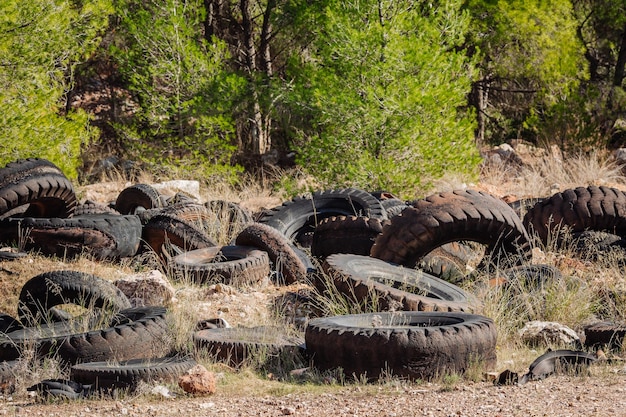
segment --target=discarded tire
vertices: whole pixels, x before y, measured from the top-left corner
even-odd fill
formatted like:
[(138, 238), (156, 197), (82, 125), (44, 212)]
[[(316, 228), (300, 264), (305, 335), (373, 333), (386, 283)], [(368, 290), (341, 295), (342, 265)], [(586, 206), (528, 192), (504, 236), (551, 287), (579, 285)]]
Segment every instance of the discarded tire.
[(71, 215), (77, 203), (76, 198), (72, 184), (56, 165), (44, 159), (33, 158), (11, 162), (0, 170), (0, 219), (8, 217), (57, 217), (64, 218)]
[(259, 326), (250, 328), (244, 327), (218, 328), (198, 331), (194, 333), (193, 338), (194, 344), (199, 351), (205, 352), (214, 359), (237, 367), (249, 360), (267, 360), (283, 355), (296, 355), (301, 353), (303, 340), (298, 337), (287, 336), (281, 328), (270, 326)]
[(84, 254), (88, 254), (99, 260), (112, 260), (135, 255), (139, 247), (142, 230), (141, 224), (137, 216), (131, 215), (100, 214), (78, 216), (67, 218), (10, 218), (3, 221), (4, 237), (15, 239), (20, 235), (24, 237), (24, 246), (26, 250), (37, 250), (44, 254), (67, 258), (71, 258)]
[(585, 339), (584, 343), (585, 347), (594, 348), (602, 347), (614, 350), (619, 350), (623, 348), (624, 344), (624, 338), (626, 335), (626, 325), (612, 322), (598, 322), (584, 328)]
[(18, 306), (18, 317), (22, 323), (32, 326), (50, 321), (49, 309), (62, 304), (75, 304), (90, 310), (97, 308), (115, 312), (132, 307), (126, 296), (112, 283), (94, 275), (76, 271), (66, 271), (62, 270), (42, 273), (28, 280), (21, 289)]
[(312, 194), (311, 198), (298, 197), (286, 202), (266, 213), (258, 221), (269, 225), (280, 231), (291, 240), (305, 247), (310, 247), (313, 233), (320, 221), (326, 217), (342, 215), (347, 216), (351, 215), (382, 219), (386, 218), (385, 210), (382, 206), (381, 202), (368, 192), (352, 188), (318, 191)]
[(238, 234), (235, 240), (235, 244), (239, 246), (251, 246), (267, 252), (270, 260), (273, 264), (277, 274), (276, 282), (281, 283), (291, 284), (298, 281), (304, 281), (307, 277), (307, 270), (305, 265), (293, 248), (291, 242), (281, 233), (272, 227), (265, 224), (255, 222), (248, 225)]
[(364, 378), (374, 381), (385, 374), (413, 380), (428, 380), (448, 374), (461, 374), (477, 364), (489, 370), (496, 365), (496, 330), (494, 322), (489, 318), (467, 313), (427, 312), (381, 312), (310, 319), (305, 334), (307, 355), (311, 357), (315, 367), (322, 370), (341, 368), (347, 377)]
[(136, 184), (123, 189), (118, 196), (115, 203), (115, 209), (122, 214), (136, 214), (140, 211), (156, 208), (159, 208), (163, 206), (159, 192), (153, 187), (147, 184)]
[(539, 202), (529, 209), (523, 220), (525, 226), (530, 233), (536, 233), (540, 240), (545, 244), (550, 236), (557, 237), (559, 228), (567, 228), (572, 232), (581, 232), (585, 229), (610, 232), (623, 236), (626, 232), (626, 193), (614, 188), (602, 186), (589, 186), (565, 190)]
[[(345, 254), (335, 254), (327, 257), (322, 267), (337, 290), (345, 296), (352, 298), (358, 303), (367, 302), (377, 306), (383, 311), (466, 311), (471, 312), (480, 308), (480, 302), (473, 296), (455, 285), (415, 269), (407, 268), (390, 264), (381, 260), (365, 256)], [(318, 279), (315, 285), (322, 294), (327, 288), (320, 284)]]
[(122, 310), (114, 318), (108, 327), (83, 331), (74, 323), (65, 321), (29, 327), (0, 335), (0, 360), (13, 360), (18, 358), (25, 349), (34, 349), (36, 357), (41, 358), (51, 356), (58, 357), (62, 362), (72, 364), (80, 362), (125, 360), (166, 356), (170, 349), (168, 335), (168, 328), (165, 318), (166, 309), (162, 307), (142, 307)]
[(71, 367), (70, 372), (71, 380), (87, 385), (91, 385), (92, 390), (133, 389), (141, 382), (169, 382), (176, 381), (178, 377), (196, 365), (195, 360), (187, 357), (163, 357), (159, 358), (133, 359), (119, 362), (104, 361), (76, 364)]
[(341, 253), (363, 255), (369, 255), (371, 248), (379, 234), (383, 231), (383, 223), (380, 219), (355, 216), (332, 216), (323, 219), (315, 229), (313, 235), (311, 247), (311, 254), (316, 257), (322, 259), (336, 253)]
[(268, 277), (270, 273), (269, 258), (266, 252), (253, 247), (233, 245), (235, 246), (217, 246), (193, 250), (183, 253), (172, 258), (170, 265), (178, 277), (183, 280), (188, 280), (200, 284), (220, 282), (236, 285), (256, 283)]
[(472, 190), (456, 190), (458, 191), (436, 194), (415, 202), (401, 214), (392, 218), (375, 241), (371, 251), (371, 256), (393, 263), (414, 267), (430, 252), (444, 244), (456, 241), (473, 241), (486, 245), (485, 258), (503, 265), (517, 265), (529, 261), (531, 257), (531, 249), (528, 235), (521, 221), (513, 209), (501, 200), (486, 193)]
[(142, 237), (147, 246), (153, 251), (164, 261), (171, 257), (170, 252), (183, 251), (189, 251), (197, 249), (211, 247), (216, 245), (208, 235), (190, 223), (183, 220), (174, 215), (162, 214), (157, 214), (149, 219), (143, 228)]

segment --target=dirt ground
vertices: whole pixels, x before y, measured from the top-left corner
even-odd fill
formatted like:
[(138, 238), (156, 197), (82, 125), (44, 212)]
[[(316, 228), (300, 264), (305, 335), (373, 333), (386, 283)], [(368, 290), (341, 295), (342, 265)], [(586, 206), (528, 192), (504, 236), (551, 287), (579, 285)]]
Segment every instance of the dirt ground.
[(367, 387), (333, 388), (323, 392), (310, 393), (304, 392), (279, 395), (225, 395), (218, 393), (209, 397), (147, 398), (116, 400), (93, 400), (68, 403), (38, 403), (34, 401), (12, 401), (6, 398), (0, 399), (0, 415), (23, 417), (43, 416), (48, 417), (62, 416), (67, 417), (94, 415), (99, 416), (147, 416), (158, 417), (181, 416), (279, 416), (283, 415), (304, 416), (389, 416), (468, 416), (522, 416), (526, 417), (541, 416), (617, 416), (626, 414), (626, 376), (623, 367), (601, 370), (614, 374), (597, 376), (554, 376), (541, 381), (533, 381), (521, 386), (496, 386), (487, 382), (461, 382), (451, 387), (434, 384), (422, 384), (397, 387)]

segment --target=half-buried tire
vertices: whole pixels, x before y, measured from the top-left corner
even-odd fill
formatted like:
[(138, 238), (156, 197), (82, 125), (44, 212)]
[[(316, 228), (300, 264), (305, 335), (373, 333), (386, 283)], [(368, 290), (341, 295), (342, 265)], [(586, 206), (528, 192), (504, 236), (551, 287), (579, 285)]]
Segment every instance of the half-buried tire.
[(492, 369), (496, 364), (496, 328), (493, 320), (483, 316), (465, 313), (435, 312), (381, 312), (310, 319), (305, 332), (306, 350), (316, 368), (326, 370), (341, 368), (347, 377), (375, 380), (385, 375), (415, 380), (428, 380), (450, 374), (462, 374), (474, 366), (481, 366), (485, 369)]

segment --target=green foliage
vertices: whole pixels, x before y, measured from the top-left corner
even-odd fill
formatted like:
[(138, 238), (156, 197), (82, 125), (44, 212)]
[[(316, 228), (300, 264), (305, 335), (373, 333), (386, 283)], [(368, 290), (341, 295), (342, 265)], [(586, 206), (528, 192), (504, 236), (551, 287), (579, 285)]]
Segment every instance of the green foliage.
[(201, 31), (201, 19), (204, 12), (201, 1), (185, 0), (149, 1), (120, 0), (115, 7), (121, 19), (119, 38), (110, 52), (120, 65), (120, 71), (139, 106), (128, 123), (117, 125), (118, 131), (130, 148), (131, 154), (149, 164), (188, 166), (202, 166), (208, 176), (214, 175), (234, 179), (240, 168), (231, 166), (230, 161), (237, 148), (234, 123), (232, 117), (234, 100), (242, 90), (243, 83), (242, 78), (225, 71), (223, 62), (229, 57), (224, 43), (216, 39), (204, 40)]
[(302, 127), (298, 133), (299, 163), (325, 183), (356, 186), (368, 189), (383, 189), (408, 197), (423, 193), (432, 180), (450, 172), (474, 175), (479, 160), (473, 137), (474, 125), (471, 114), (459, 111), (465, 105), (474, 67), (464, 54), (456, 52), (454, 48), (462, 43), (469, 23), (468, 16), (460, 12), (458, 2), (445, 1), (435, 7), (428, 2), (361, 0), (347, 3), (337, 1), (327, 7), (321, 19), (323, 23), (310, 57), (292, 68), (296, 81), (291, 98), (310, 118), (310, 125)]
[(576, 35), (577, 23), (570, 0), (532, 1), (519, 0), (507, 1), (469, 0), (465, 6), (472, 16), (472, 36), (468, 44), (480, 57), (480, 80), (486, 101), (481, 109), (487, 117), (486, 140), (492, 143), (500, 143), (511, 137), (517, 137), (521, 133), (531, 140), (550, 136), (550, 142), (563, 142), (572, 131), (565, 129), (554, 129), (555, 124), (550, 122), (548, 132), (542, 132), (545, 119), (559, 120), (567, 126), (576, 122), (577, 112), (573, 106), (578, 100), (578, 89), (581, 81), (587, 77), (582, 45)]
[(39, 157), (48, 159), (58, 165), (69, 178), (76, 178), (80, 160), (80, 146), (93, 138), (96, 132), (90, 129), (88, 115), (83, 112), (65, 111), (65, 94), (72, 83), (72, 73), (77, 63), (87, 58), (97, 46), (111, 10), (109, 2), (105, 0), (86, 1), (79, 5), (69, 1), (35, 0), (5, 0), (0, 5), (0, 131), (0, 164), (27, 157)]

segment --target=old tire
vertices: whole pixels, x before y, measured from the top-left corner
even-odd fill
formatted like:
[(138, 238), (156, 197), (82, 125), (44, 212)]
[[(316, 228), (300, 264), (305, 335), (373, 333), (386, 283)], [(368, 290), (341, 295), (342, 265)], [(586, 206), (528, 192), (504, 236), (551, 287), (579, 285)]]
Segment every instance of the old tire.
[(21, 322), (30, 326), (45, 323), (49, 317), (48, 309), (63, 304), (75, 304), (88, 309), (98, 308), (116, 312), (131, 307), (129, 300), (113, 283), (91, 274), (75, 271), (60, 270), (42, 273), (28, 280), (23, 286), (19, 295), (18, 312), (18, 317)]
[(355, 216), (332, 216), (323, 219), (315, 229), (313, 235), (311, 247), (311, 254), (319, 259), (323, 259), (335, 253), (343, 253), (361, 255), (369, 255), (371, 248), (379, 234), (382, 232), (384, 223), (380, 219)]
[(567, 228), (572, 232), (580, 232), (587, 230), (605, 231), (622, 236), (626, 234), (626, 193), (614, 188), (602, 186), (589, 186), (566, 190), (555, 194), (535, 204), (525, 215), (523, 221), (529, 233), (534, 234), (545, 244), (551, 236), (556, 237), (560, 228)]
[(179, 218), (175, 215), (163, 214), (158, 214), (149, 219), (149, 221), (143, 226), (142, 237), (147, 246), (164, 262), (171, 257), (169, 249), (173, 248), (177, 251), (181, 252), (216, 246), (216, 243), (203, 231), (196, 227), (192, 224)]
[(270, 273), (269, 258), (267, 253), (254, 247), (233, 245), (227, 246), (216, 246), (189, 251), (173, 257), (170, 264), (176, 275), (183, 281), (188, 280), (200, 284), (205, 284), (219, 282), (236, 285), (251, 284), (258, 282), (268, 277)]
[(0, 360), (13, 360), (19, 357), (24, 349), (34, 348), (36, 358), (53, 356), (65, 363), (73, 364), (81, 362), (127, 360), (135, 358), (139, 359), (165, 356), (170, 350), (167, 324), (165, 320), (166, 309), (162, 307), (139, 307), (122, 310), (118, 313), (108, 326), (79, 332), (71, 322), (59, 322), (29, 327), (0, 335)]
[(164, 382), (174, 382), (183, 374), (196, 365), (196, 361), (187, 357), (163, 357), (161, 358), (131, 359), (119, 362), (102, 361), (82, 363), (73, 365), (70, 370), (70, 379), (79, 383), (92, 386), (92, 390), (133, 389), (142, 381), (147, 382), (157, 381)]
[(383, 375), (387, 375), (414, 380), (429, 380), (449, 374), (462, 374), (472, 366), (479, 364), (488, 370), (496, 365), (496, 329), (493, 320), (482, 316), (465, 313), (437, 312), (381, 312), (310, 319), (305, 332), (306, 350), (316, 368), (323, 370), (341, 368), (347, 377), (377, 379)]
[(155, 188), (147, 184), (136, 184), (126, 188), (119, 193), (115, 203), (115, 209), (122, 214), (137, 214), (137, 213), (148, 209), (159, 208), (163, 206), (160, 194)]
[(276, 282), (290, 284), (307, 279), (307, 269), (304, 263), (295, 251), (291, 243), (282, 233), (270, 226), (260, 223), (254, 223), (250, 224), (241, 231), (237, 236), (235, 240), (235, 245), (242, 246), (250, 246), (255, 247), (267, 253), (277, 273), (277, 277)]
[(585, 347), (596, 349), (601, 347), (602, 348), (613, 350), (621, 350), (624, 346), (624, 339), (626, 336), (626, 325), (621, 323), (607, 322), (599, 322), (586, 326), (584, 329), (585, 338), (584, 343)]
[(432, 195), (424, 199), (415, 201), (412, 207), (407, 208), (399, 215), (390, 220), (372, 246), (371, 256), (390, 262), (414, 268), (428, 253), (445, 244), (456, 241), (474, 241), (486, 246), (485, 257), (505, 265), (518, 265), (529, 261), (532, 256), (529, 237), (521, 221), (513, 209), (501, 200), (487, 193), (471, 190), (459, 190)]
[[(345, 254), (335, 254), (330, 256), (324, 261), (323, 268), (327, 275), (331, 278), (334, 285), (344, 296), (353, 298), (358, 303), (373, 301), (383, 311), (403, 310), (408, 311), (461, 311), (472, 312), (480, 309), (480, 302), (473, 296), (455, 285), (421, 271), (390, 264), (381, 260), (366, 256)], [(317, 279), (315, 285), (322, 294), (326, 289)]]
[(278, 357), (282, 354), (297, 354), (301, 353), (302, 338), (287, 336), (281, 328), (270, 326), (259, 326), (257, 327), (236, 327), (211, 329), (196, 331), (193, 336), (194, 345), (198, 351), (205, 352), (213, 359), (237, 367), (241, 366), (245, 361), (257, 358), (267, 358)]
[(137, 216), (131, 215), (100, 214), (78, 216), (69, 218), (10, 218), (3, 221), (3, 230), (8, 231), (6, 236), (14, 239), (20, 235), (25, 236), (24, 248), (28, 250), (37, 250), (44, 254), (66, 258), (73, 258), (82, 254), (88, 254), (99, 260), (111, 260), (135, 255), (139, 247), (142, 230), (141, 224)]
[(64, 218), (71, 215), (77, 203), (76, 196), (72, 184), (57, 166), (44, 159), (33, 158), (11, 162), (0, 170), (0, 219), (8, 217), (59, 217)]
[(279, 230), (289, 239), (305, 247), (310, 247), (313, 233), (316, 227), (322, 219), (332, 216), (343, 215), (348, 216), (352, 215), (373, 218), (386, 219), (385, 211), (380, 201), (371, 194), (362, 190), (352, 188), (318, 191), (312, 194), (311, 198), (303, 197), (297, 197), (265, 213), (258, 221), (267, 224)]

